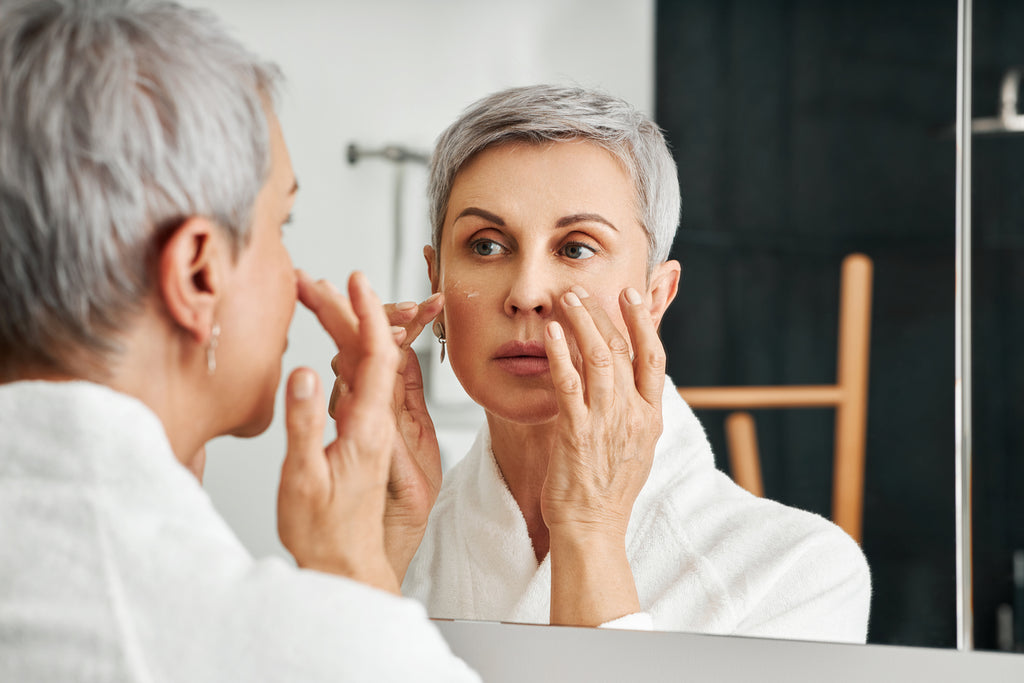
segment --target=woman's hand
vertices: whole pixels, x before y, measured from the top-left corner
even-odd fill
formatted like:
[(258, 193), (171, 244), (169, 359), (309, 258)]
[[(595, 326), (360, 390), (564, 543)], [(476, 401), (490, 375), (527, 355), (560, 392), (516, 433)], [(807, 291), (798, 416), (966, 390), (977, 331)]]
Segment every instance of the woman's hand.
[(584, 289), (575, 286), (561, 298), (566, 321), (578, 345), (579, 357), (575, 366), (563, 329), (557, 322), (548, 323), (545, 343), (559, 411), (554, 442), (541, 497), (541, 512), (549, 531), (552, 566), (551, 623), (597, 625), (639, 610), (639, 601), (625, 551), (625, 536), (634, 503), (647, 479), (662, 426), (661, 396), (664, 382), (665, 356), (656, 327), (639, 293), (630, 287), (620, 294), (619, 303), (633, 349), (596, 301), (591, 300)]
[(326, 281), (315, 282), (299, 273), (299, 299), (312, 310), (340, 348), (345, 348), (352, 362), (349, 389), (334, 408), (338, 437), (324, 448), (322, 443), (325, 421), (322, 390), (316, 374), (307, 368), (299, 368), (289, 377), (286, 401), (288, 449), (282, 469), (278, 500), (278, 526), (280, 538), (301, 567), (343, 575), (397, 594), (400, 587), (384, 550), (384, 512), (391, 453), (397, 437), (391, 407), (400, 355), (378, 300), (361, 273), (351, 275), (348, 300)]
[[(433, 424), (426, 407), (421, 369), (411, 344), (443, 308), (443, 298), (439, 293), (418, 304), (411, 302), (388, 305), (384, 308), (402, 355), (398, 368), (392, 404), (392, 410), (399, 437), (395, 442), (389, 475), (387, 502), (384, 515), (386, 552), (400, 584), (422, 539), (430, 512), (439, 492), (442, 476), (439, 448)], [(332, 360), (332, 367), (337, 377), (332, 394), (329, 411), (333, 416), (336, 404), (349, 391), (348, 380), (352, 371), (352, 364), (345, 348)]]

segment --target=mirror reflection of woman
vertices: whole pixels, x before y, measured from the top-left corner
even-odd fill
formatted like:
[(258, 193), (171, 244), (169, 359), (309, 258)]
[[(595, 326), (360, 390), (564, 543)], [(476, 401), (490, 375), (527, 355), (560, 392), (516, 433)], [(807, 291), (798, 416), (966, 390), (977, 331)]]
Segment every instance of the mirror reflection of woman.
[[(470, 452), (441, 480), (437, 441), (425, 408), (418, 366), (410, 350), (396, 397), (396, 414), (402, 437), (393, 459), (389, 489), (388, 553), (407, 595), (419, 597), (434, 617), (676, 630), (864, 642), (871, 594), (868, 567), (859, 546), (829, 520), (750, 495), (717, 470), (703, 429), (665, 375), (665, 354), (656, 329), (678, 290), (681, 265), (667, 257), (679, 218), (680, 196), (675, 166), (659, 128), (629, 105), (611, 96), (575, 88), (540, 86), (501, 91), (475, 104), (440, 136), (431, 165), (430, 192), (433, 239), (425, 254), (434, 296), (419, 306), (402, 304), (388, 308), (392, 324), (404, 327), (406, 348), (430, 321), (463, 388), (485, 410), (487, 420)], [(348, 371), (343, 349), (334, 399), (345, 394)]]

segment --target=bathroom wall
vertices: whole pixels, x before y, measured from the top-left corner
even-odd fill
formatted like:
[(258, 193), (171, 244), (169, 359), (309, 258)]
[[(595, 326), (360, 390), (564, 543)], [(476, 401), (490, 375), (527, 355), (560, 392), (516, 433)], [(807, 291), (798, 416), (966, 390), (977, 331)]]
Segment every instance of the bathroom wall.
[[(207, 0), (201, 3), (217, 13), (250, 48), (280, 65), (286, 78), (279, 112), (300, 186), (293, 225), (287, 226), (285, 239), (297, 267), (341, 285), (352, 269), (363, 269), (383, 296), (391, 296), (395, 166), (372, 158), (349, 166), (343, 154), (350, 141), (369, 147), (397, 143), (428, 152), (436, 135), (475, 99), (503, 87), (539, 82), (568, 82), (597, 87), (621, 96), (650, 113), (653, 109), (654, 0), (523, 0), (515, 2), (388, 0), (296, 0), (286, 3), (263, 0)], [(281, 394), (273, 427), (256, 439), (221, 438), (209, 445), (205, 485), (213, 501), (254, 555), (286, 554), (277, 539), (275, 509), (279, 470), (285, 447)], [(308, 311), (296, 311), (282, 375), (303, 364), (316, 368), (329, 392), (333, 347)], [(479, 413), (450, 407), (459, 405), (451, 376), (438, 375), (439, 429), (447, 460), (455, 459), (471, 438)], [(399, 299), (420, 295), (412, 283), (427, 281), (422, 259), (412, 252), (404, 262)], [(418, 193), (425, 175), (421, 166), (407, 167), (406, 224), (415, 233)]]

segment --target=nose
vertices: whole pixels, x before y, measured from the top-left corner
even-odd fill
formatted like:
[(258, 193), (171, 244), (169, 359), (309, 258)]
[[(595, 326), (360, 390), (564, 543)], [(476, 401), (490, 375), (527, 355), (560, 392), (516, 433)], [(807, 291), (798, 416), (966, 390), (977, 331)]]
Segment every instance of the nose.
[(505, 314), (511, 317), (528, 313), (534, 313), (543, 317), (551, 315), (555, 298), (559, 295), (557, 277), (552, 266), (546, 262), (542, 256), (524, 256), (520, 257), (515, 265), (511, 281), (504, 305)]

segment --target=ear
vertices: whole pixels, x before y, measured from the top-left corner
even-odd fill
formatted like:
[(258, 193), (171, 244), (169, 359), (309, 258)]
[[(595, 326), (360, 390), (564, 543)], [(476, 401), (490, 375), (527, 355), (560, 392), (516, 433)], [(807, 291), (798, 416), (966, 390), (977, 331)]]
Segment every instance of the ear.
[(650, 277), (647, 293), (650, 301), (650, 306), (649, 310), (656, 327), (660, 326), (663, 315), (676, 296), (681, 274), (681, 267), (678, 261), (670, 260), (656, 266)]
[(215, 322), (215, 309), (223, 287), (228, 256), (220, 231), (212, 221), (203, 217), (190, 217), (177, 228), (165, 242), (159, 254), (158, 288), (160, 296), (172, 320), (199, 343), (205, 343)]
[(430, 245), (425, 245), (423, 251), (424, 256), (427, 263), (428, 274), (431, 284), (431, 294), (439, 292), (439, 285), (440, 281), (439, 274), (440, 267), (437, 258), (436, 250)]

